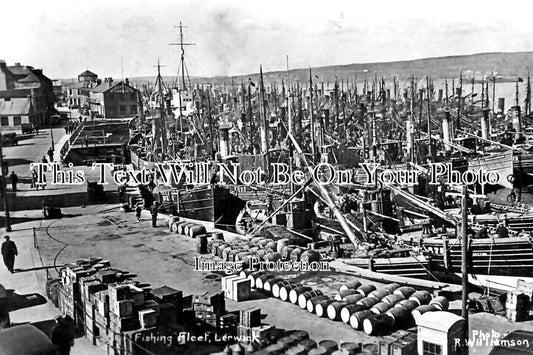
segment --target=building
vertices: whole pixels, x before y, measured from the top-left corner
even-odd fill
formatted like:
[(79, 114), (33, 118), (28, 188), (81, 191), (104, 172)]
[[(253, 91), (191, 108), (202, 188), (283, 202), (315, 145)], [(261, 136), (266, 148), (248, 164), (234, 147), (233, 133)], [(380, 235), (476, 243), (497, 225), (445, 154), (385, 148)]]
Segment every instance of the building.
[(0, 129), (5, 130), (11, 130), (19, 128), (23, 123), (31, 123), (36, 127), (49, 126), (51, 117), (54, 113), (54, 103), (55, 99), (52, 81), (44, 75), (41, 69), (37, 69), (17, 63), (13, 66), (8, 66), (4, 60), (0, 60)]
[(129, 85), (128, 78), (124, 81), (114, 82), (112, 78), (106, 78), (103, 83), (91, 89), (90, 90), (89, 104), (91, 112), (95, 112), (98, 116), (108, 118), (126, 118), (135, 116), (138, 112), (138, 103), (139, 91), (135, 88)]
[(74, 83), (66, 85), (66, 100), (69, 107), (74, 108), (85, 107), (89, 108), (89, 101), (90, 93), (91, 89), (99, 85), (100, 83), (98, 75), (88, 70), (87, 70), (82, 73), (78, 75), (78, 81)]
[(425, 355), (453, 355), (460, 354), (462, 350), (462, 345), (464, 345), (464, 341), (462, 341), (462, 334), (465, 323), (463, 318), (453, 313), (441, 311), (423, 313), (416, 321), (418, 329), (417, 337), (418, 343), (418, 354)]

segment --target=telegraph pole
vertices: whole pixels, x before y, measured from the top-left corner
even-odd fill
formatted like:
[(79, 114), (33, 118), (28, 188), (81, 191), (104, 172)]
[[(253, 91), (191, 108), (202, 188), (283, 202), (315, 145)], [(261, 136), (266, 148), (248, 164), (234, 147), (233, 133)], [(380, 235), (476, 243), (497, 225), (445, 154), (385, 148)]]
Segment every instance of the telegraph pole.
[(10, 232), (12, 231), (9, 212), (7, 195), (6, 182), (6, 178), (4, 169), (3, 150), (3, 136), (0, 132), (0, 165), (2, 181), (1, 182), (2, 185), (1, 188), (3, 192), (3, 196), (5, 213), (6, 232)]
[(467, 232), (468, 224), (467, 220), (468, 216), (467, 210), (468, 190), (467, 185), (464, 185), (462, 189), (463, 198), (462, 201), (462, 222), (461, 227), (462, 249), (462, 263), (461, 267), (462, 275), (462, 316), (464, 319), (463, 342), (463, 354), (468, 355), (468, 342), (469, 332), (468, 309), (468, 272), (467, 268), (468, 262), (468, 234)]

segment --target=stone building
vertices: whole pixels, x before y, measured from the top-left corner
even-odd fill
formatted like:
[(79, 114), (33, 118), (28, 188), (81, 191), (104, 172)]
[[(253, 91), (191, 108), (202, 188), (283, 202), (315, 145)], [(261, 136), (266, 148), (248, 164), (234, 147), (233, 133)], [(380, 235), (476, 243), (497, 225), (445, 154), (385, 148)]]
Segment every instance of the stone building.
[(139, 93), (137, 89), (129, 85), (128, 78), (124, 81), (114, 82), (112, 78), (106, 78), (103, 83), (91, 89), (90, 92), (89, 103), (91, 112), (95, 112), (98, 116), (108, 118), (126, 118), (135, 116), (138, 112), (137, 100), (138, 100)]
[(54, 102), (55, 98), (53, 88), (52, 80), (45, 76), (41, 69), (36, 69), (30, 66), (23, 65), (16, 63), (12, 66), (8, 66), (4, 60), (0, 60), (0, 130), (12, 130), (20, 128), (21, 124), (32, 123), (35, 127), (49, 126), (51, 117), (54, 113)]

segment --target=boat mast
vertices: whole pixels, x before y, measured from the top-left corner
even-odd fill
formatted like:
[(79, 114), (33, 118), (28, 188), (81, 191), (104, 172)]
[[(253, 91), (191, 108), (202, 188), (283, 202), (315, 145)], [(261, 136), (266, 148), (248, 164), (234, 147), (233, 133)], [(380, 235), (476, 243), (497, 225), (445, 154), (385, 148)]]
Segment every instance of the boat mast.
[(269, 152), (268, 137), (268, 133), (267, 112), (267, 108), (265, 102), (265, 96), (264, 83), (263, 79), (262, 64), (260, 67), (260, 85), (261, 97), (262, 119), (261, 142), (262, 154), (264, 154), (266, 158), (266, 163), (267, 165), (266, 170), (268, 175), (269, 167), (269, 161), (268, 156)]
[[(185, 54), (184, 50), (184, 46), (192, 46), (196, 43), (185, 43), (183, 39), (183, 28), (186, 28), (186, 26), (183, 26), (181, 20), (179, 26), (174, 26), (175, 28), (179, 28), (180, 32), (180, 41), (177, 43), (171, 43), (168, 45), (173, 45), (180, 46), (180, 52), (181, 50), (180, 59), (182, 86), (181, 91), (179, 85), (177, 85), (179, 100), (179, 127), (180, 131), (183, 131), (182, 122), (182, 98), (181, 92), (187, 90), (185, 79), (185, 71), (186, 69), (184, 55)], [(179, 82), (177, 77), (177, 79), (176, 84), (180, 83)], [(179, 76), (179, 69), (178, 71), (178, 78)], [(188, 80), (189, 78), (187, 73)], [(190, 85), (190, 79), (189, 82)]]
[(310, 95), (310, 121), (311, 139), (311, 143), (312, 160), (313, 164), (316, 163), (315, 154), (315, 134), (314, 123), (313, 102), (313, 90), (312, 85), (313, 87), (311, 67), (309, 70), (309, 77), (310, 83), (309, 81)]

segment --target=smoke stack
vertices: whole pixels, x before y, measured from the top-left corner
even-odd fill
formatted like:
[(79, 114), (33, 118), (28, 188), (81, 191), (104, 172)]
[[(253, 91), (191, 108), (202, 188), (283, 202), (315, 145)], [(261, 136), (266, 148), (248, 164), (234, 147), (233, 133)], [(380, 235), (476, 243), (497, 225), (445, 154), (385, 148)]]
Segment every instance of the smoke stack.
[(491, 110), (487, 109), (484, 109), (481, 121), (481, 134), (483, 139), (490, 139), (489, 112)]
[(439, 89), (438, 94), (438, 102), (442, 102), (443, 98), (443, 89)]
[(498, 111), (499, 113), (503, 113), (505, 108), (505, 98), (498, 98)]

